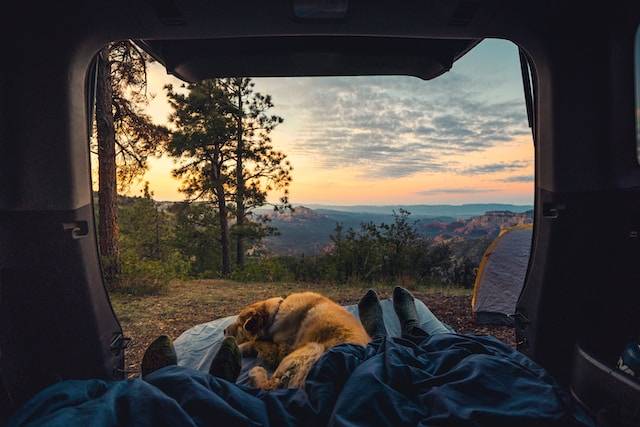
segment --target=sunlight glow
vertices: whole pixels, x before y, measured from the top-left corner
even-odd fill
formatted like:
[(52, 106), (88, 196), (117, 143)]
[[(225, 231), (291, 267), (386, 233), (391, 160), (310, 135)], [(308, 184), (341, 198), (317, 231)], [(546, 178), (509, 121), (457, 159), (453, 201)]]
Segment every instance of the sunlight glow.
[[(294, 167), (291, 199), (293, 203), (355, 204), (450, 203), (498, 202), (528, 204), (533, 201), (533, 144), (526, 122), (516, 47), (510, 42), (491, 40), (482, 43), (456, 64), (451, 72), (428, 83), (409, 77), (297, 78), (255, 78), (257, 91), (273, 95), (276, 112), (286, 120), (272, 134), (275, 147), (286, 152)], [(176, 201), (185, 198), (178, 190), (179, 182), (170, 175), (175, 162), (166, 157), (150, 159), (146, 175), (128, 190), (128, 195), (139, 195), (144, 181), (148, 180), (157, 200)], [(149, 92), (153, 97), (146, 109), (156, 123), (166, 124), (170, 110), (163, 86), (170, 82), (177, 88), (182, 82), (167, 74), (160, 64), (154, 63), (149, 68)], [(396, 116), (401, 118), (400, 122), (391, 119)]]

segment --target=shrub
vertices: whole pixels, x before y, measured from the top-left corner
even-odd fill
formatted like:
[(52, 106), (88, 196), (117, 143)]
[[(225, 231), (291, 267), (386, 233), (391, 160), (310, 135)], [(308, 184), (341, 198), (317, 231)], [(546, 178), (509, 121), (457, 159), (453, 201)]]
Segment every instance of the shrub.
[(177, 252), (171, 252), (163, 260), (149, 259), (141, 259), (132, 251), (124, 251), (122, 254), (122, 267), (116, 284), (109, 289), (111, 291), (140, 295), (158, 294), (164, 291), (169, 284), (171, 280), (186, 277), (189, 271), (189, 263)]
[(294, 281), (299, 282), (310, 282), (314, 283), (327, 282), (335, 282), (338, 275), (334, 262), (327, 256), (303, 256), (284, 256), (277, 259), (287, 270), (291, 275)]
[(242, 270), (235, 270), (231, 275), (230, 279), (232, 280), (244, 282), (283, 282), (290, 281), (295, 278), (279, 258), (263, 258), (249, 261)]
[(103, 256), (101, 258), (101, 266), (102, 272), (107, 290), (111, 291), (118, 288), (121, 274), (121, 264), (119, 260), (111, 257)]
[(118, 286), (114, 291), (128, 294), (141, 295), (158, 294), (165, 290), (168, 285), (170, 280), (166, 276), (160, 262), (155, 260), (149, 260), (145, 261), (141, 260), (135, 263), (123, 265), (123, 269)]

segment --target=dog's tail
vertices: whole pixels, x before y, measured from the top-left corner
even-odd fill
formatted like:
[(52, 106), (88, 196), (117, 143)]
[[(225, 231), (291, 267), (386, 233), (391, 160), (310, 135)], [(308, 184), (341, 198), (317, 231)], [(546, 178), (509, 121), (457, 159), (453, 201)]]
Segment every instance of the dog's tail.
[(326, 349), (324, 345), (316, 342), (310, 342), (292, 352), (284, 358), (270, 379), (268, 387), (272, 389), (279, 388), (298, 388), (302, 387), (307, 376), (312, 367), (319, 358), (325, 353)]

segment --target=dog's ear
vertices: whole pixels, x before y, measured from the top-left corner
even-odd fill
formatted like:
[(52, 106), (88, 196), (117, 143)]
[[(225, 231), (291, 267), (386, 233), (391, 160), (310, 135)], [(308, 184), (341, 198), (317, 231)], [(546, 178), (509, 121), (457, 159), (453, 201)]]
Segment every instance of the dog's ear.
[(256, 335), (261, 331), (265, 324), (265, 316), (261, 311), (257, 311), (247, 319), (244, 324), (243, 327), (246, 331)]

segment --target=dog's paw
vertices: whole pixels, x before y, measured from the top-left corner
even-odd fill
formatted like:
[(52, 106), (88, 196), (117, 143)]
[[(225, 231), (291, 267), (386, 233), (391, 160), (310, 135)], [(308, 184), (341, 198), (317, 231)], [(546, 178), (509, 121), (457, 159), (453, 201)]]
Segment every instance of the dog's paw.
[(257, 388), (265, 388), (266, 384), (267, 384), (269, 379), (268, 374), (265, 368), (260, 366), (256, 366), (249, 371), (248, 376), (250, 386)]
[(270, 341), (266, 341), (256, 340), (254, 343), (254, 348), (256, 349), (257, 355), (261, 361), (261, 365), (269, 369), (275, 369), (278, 365), (286, 353), (282, 353), (281, 346), (274, 343)]

